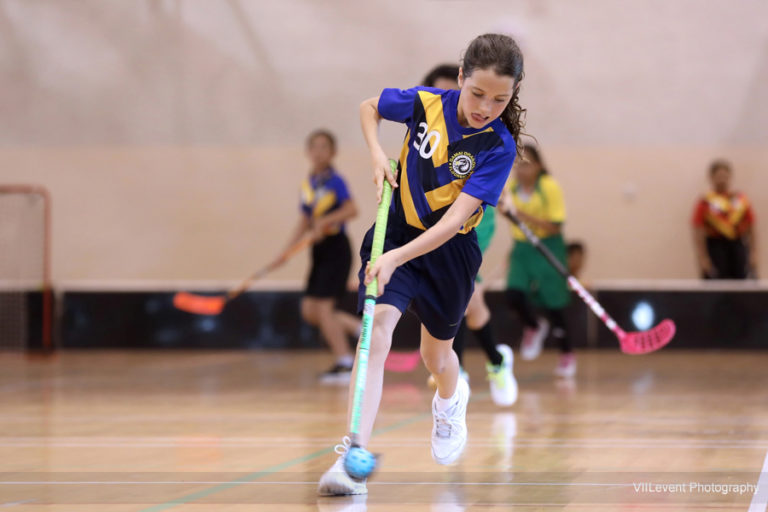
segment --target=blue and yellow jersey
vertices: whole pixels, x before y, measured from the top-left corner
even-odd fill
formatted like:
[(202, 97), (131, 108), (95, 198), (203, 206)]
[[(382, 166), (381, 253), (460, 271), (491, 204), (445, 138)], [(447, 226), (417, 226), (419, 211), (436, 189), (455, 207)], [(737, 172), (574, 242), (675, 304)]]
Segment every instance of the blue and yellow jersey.
[[(302, 182), (301, 189), (301, 209), (304, 214), (313, 219), (321, 217), (339, 208), (347, 200), (351, 197), (344, 179), (332, 168), (328, 169), (320, 173), (311, 175)], [(344, 231), (344, 224), (343, 224), (327, 234), (335, 234)]]
[[(565, 223), (566, 216), (565, 203), (561, 187), (550, 174), (540, 174), (532, 193), (526, 195), (514, 178), (510, 183), (510, 189), (516, 210), (520, 211), (537, 218), (558, 224)], [(516, 226), (512, 225), (512, 236), (517, 241), (525, 241), (526, 237)], [(543, 238), (547, 235), (546, 231), (529, 226), (539, 238)]]
[(483, 204), (461, 229), (459, 233), (468, 233), (481, 221), (485, 205), (495, 206), (503, 190), (516, 154), (516, 144), (509, 131), (499, 118), (480, 129), (466, 128), (458, 124), (457, 107), (460, 91), (420, 87), (406, 90), (386, 89), (380, 95), (378, 110), (382, 118), (406, 124), (408, 129), (400, 155), (398, 184), (392, 205), (393, 211), (409, 225), (424, 230), (434, 225), (443, 215), (462, 192), (482, 200)]

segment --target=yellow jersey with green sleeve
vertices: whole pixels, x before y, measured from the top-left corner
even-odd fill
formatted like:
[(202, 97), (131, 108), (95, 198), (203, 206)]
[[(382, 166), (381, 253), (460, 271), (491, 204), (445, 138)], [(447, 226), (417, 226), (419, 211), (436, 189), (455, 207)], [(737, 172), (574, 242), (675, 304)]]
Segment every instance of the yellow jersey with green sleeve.
[[(562, 189), (555, 179), (550, 174), (540, 174), (533, 191), (527, 195), (523, 190), (515, 178), (510, 183), (510, 189), (516, 210), (537, 218), (557, 224), (565, 223), (566, 211)], [(517, 241), (526, 241), (525, 235), (516, 226), (512, 225), (512, 236)], [(538, 238), (544, 238), (547, 234), (544, 230), (530, 226)]]
[(480, 223), (486, 205), (495, 206), (503, 190), (516, 155), (516, 145), (512, 135), (500, 119), (495, 119), (481, 129), (466, 128), (460, 125), (457, 116), (457, 108), (460, 91), (420, 87), (408, 89), (384, 89), (379, 97), (378, 110), (382, 118), (406, 124), (407, 131), (398, 162), (398, 187), (393, 197), (392, 212), (407, 224), (418, 229), (425, 230), (436, 224), (462, 192), (482, 200), (482, 204), (460, 229), (458, 233), (467, 233)]
[[(312, 219), (319, 218), (340, 208), (343, 203), (351, 198), (346, 182), (334, 168), (330, 167), (319, 173), (308, 176), (301, 184), (301, 201), (300, 206), (303, 214)], [(327, 234), (331, 235), (346, 231), (343, 222), (339, 225), (331, 229)]]

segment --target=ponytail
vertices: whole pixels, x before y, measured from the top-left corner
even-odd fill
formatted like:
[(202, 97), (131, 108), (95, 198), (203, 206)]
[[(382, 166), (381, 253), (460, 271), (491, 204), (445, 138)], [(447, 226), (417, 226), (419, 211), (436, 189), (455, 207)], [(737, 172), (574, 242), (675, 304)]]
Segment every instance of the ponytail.
[(521, 141), (521, 137), (524, 133), (525, 121), (527, 109), (522, 108), (519, 103), (519, 88), (516, 88), (510, 101), (500, 117), (502, 121), (512, 135), (516, 143), (517, 152), (519, 155), (524, 148)]

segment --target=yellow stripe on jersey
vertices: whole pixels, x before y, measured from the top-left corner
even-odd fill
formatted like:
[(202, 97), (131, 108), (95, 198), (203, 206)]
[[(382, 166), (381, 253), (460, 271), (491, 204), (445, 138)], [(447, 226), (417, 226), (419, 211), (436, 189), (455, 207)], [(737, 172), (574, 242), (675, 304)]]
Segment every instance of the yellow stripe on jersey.
[(330, 191), (317, 200), (313, 210), (313, 216), (316, 218), (320, 217), (327, 213), (329, 209), (330, 209), (335, 205), (337, 200), (335, 192)]
[(400, 161), (401, 165), (399, 187), (401, 201), (407, 224), (425, 230), (426, 228), (421, 221), (415, 208), (408, 180), (407, 167), (407, 157), (409, 149), (408, 142), (410, 138), (410, 130), (405, 137), (406, 142), (403, 146), (400, 157)]
[[(516, 209), (536, 218), (559, 224), (564, 222), (566, 218), (565, 205), (562, 190), (557, 181), (549, 175), (543, 174), (539, 178), (533, 191), (525, 201), (516, 180), (511, 180), (510, 187), (514, 204)], [(512, 233), (515, 240), (526, 240), (525, 235), (516, 227), (512, 224)], [(536, 235), (541, 238), (547, 236), (546, 232), (542, 229), (529, 226)]]
[(448, 204), (452, 204), (457, 199), (463, 188), (464, 180), (454, 180), (454, 181), (430, 191), (425, 192), (425, 196), (432, 211), (442, 208)]
[(493, 128), (489, 126), (487, 129), (481, 131), (476, 133), (463, 135), (463, 139), (466, 139), (482, 133), (491, 132), (493, 131)]
[(426, 121), (430, 132), (425, 136), (429, 138), (430, 145), (437, 140), (435, 137), (431, 137), (430, 133), (435, 132), (439, 133), (439, 139), (432, 155), (433, 166), (437, 168), (448, 162), (448, 146), (449, 138), (444, 116), (442, 100), (442, 96), (425, 91), (419, 91), (419, 95), (426, 117)]
[(484, 210), (482, 208), (470, 217), (459, 232), (459, 233), (463, 234), (467, 234), (474, 228), (478, 226), (482, 220), (484, 214)]
[[(455, 180), (450, 183), (436, 189), (426, 192), (425, 196), (430, 207), (433, 211), (443, 207), (448, 204), (452, 204), (457, 199), (463, 188), (464, 180)], [(484, 212), (482, 208), (479, 211), (472, 215), (457, 233), (465, 234), (469, 232), (480, 223)]]
[[(429, 131), (425, 137), (429, 137), (430, 144), (438, 140), (438, 138), (428, 134), (434, 132), (439, 134), (439, 140), (435, 148), (430, 148), (433, 152), (431, 157), (434, 169), (446, 164), (448, 160), (448, 146), (449, 138), (443, 110), (442, 96), (426, 91), (419, 91), (419, 96), (424, 110)], [(465, 180), (456, 179), (445, 185), (429, 191), (425, 191), (426, 200), (431, 210), (435, 211), (453, 203), (458, 197), (462, 190)], [(483, 213), (482, 209), (468, 220), (459, 232), (465, 234), (472, 230), (481, 220)], [(494, 130), (490, 127), (480, 133)]]
[(311, 205), (314, 201), (314, 191), (308, 178), (302, 181), (301, 185), (302, 203), (306, 205)]

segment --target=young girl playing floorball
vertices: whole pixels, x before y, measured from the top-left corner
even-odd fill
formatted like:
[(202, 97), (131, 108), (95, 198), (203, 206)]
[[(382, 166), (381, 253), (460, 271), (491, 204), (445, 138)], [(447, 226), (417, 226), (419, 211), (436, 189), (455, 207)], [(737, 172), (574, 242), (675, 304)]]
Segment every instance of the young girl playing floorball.
[[(368, 283), (378, 277), (379, 295), (375, 311), (358, 443), (363, 447), (368, 444), (382, 393), (384, 363), (391, 344), (392, 331), (408, 306), (421, 320), (421, 354), (438, 387), (432, 403), (433, 421), (431, 445), (432, 458), (441, 465), (456, 462), (467, 443), (466, 408), (469, 392), (465, 381), (458, 378), (459, 366), (451, 345), (470, 299), (481, 258), (474, 227), (480, 222), (485, 205), (496, 205), (515, 159), (523, 112), (518, 103), (519, 84), (523, 77), (523, 57), (513, 38), (489, 33), (473, 40), (466, 51), (459, 76), (460, 91), (419, 87), (405, 90), (385, 89), (379, 97), (366, 100), (361, 106), (361, 127), (371, 152), (379, 201), (385, 178), (395, 187), (388, 221), (383, 254), (372, 267), (368, 265), (374, 229), (368, 230), (361, 249), (361, 281)], [(366, 482), (353, 479), (343, 469), (349, 438), (336, 447), (341, 456), (319, 481), (320, 494), (366, 494)], [(376, 128), (382, 118), (406, 124), (408, 132), (401, 152), (396, 180), (390, 175), (388, 159), (379, 142)], [(361, 283), (359, 308), (363, 306), (365, 286)]]

